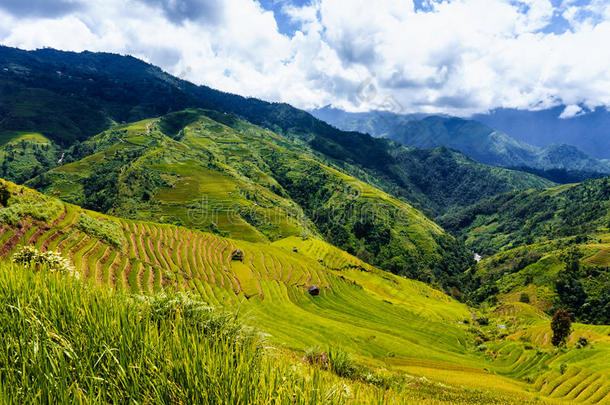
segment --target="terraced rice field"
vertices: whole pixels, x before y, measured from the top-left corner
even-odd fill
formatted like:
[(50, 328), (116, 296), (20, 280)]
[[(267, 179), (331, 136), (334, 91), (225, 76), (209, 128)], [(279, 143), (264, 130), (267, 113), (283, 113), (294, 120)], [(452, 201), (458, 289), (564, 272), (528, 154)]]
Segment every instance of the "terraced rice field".
[(585, 262), (586, 262), (593, 265), (602, 266), (610, 266), (610, 247), (606, 247), (606, 248), (601, 249), (596, 253), (590, 257), (585, 260)]
[[(531, 324), (527, 330), (490, 343), (484, 352), (473, 346), (469, 326), (461, 323), (472, 316), (467, 307), (425, 284), (383, 272), (320, 240), (291, 237), (269, 244), (234, 240), (177, 226), (112, 218), (93, 213), (87, 214), (117, 223), (125, 243), (119, 249), (80, 230), (77, 225), (83, 209), (64, 203), (64, 211), (51, 224), (29, 219), (22, 221), (22, 227), (11, 228), (5, 225), (0, 229), (0, 253), (7, 259), (19, 244), (33, 244), (42, 250), (58, 250), (72, 261), (86, 280), (120, 291), (148, 294), (170, 291), (188, 291), (199, 295), (212, 305), (238, 308), (243, 320), (269, 334), (268, 339), (276, 346), (301, 351), (313, 346), (336, 345), (345, 348), (364, 364), (403, 372), (453, 386), (498, 392), (530, 399), (541, 397), (546, 401), (565, 400), (569, 402), (606, 403), (610, 400), (610, 382), (607, 356), (610, 351), (610, 327), (592, 327), (577, 324), (568, 345), (572, 347), (579, 336), (585, 336), (594, 343), (590, 348), (557, 353), (549, 346), (550, 332), (547, 320), (542, 313), (524, 304), (500, 307), (494, 315), (502, 319), (521, 318)], [(321, 288), (321, 296), (310, 296), (306, 289), (313, 284)], [(232, 253), (239, 249), (243, 252), (243, 260), (232, 260)], [(563, 363), (569, 365), (562, 374), (559, 366)], [(526, 348), (525, 339), (535, 348)]]
[[(125, 220), (119, 221), (126, 244), (119, 249), (81, 231), (75, 225), (82, 210), (73, 205), (65, 204), (65, 211), (55, 223), (50, 225), (35, 221), (26, 221), (23, 227), (15, 229), (5, 226), (0, 230), (1, 250), (5, 259), (19, 245), (32, 244), (43, 251), (58, 250), (72, 261), (86, 279), (119, 290), (128, 290), (135, 293), (151, 293), (164, 290), (195, 290), (207, 296), (207, 290), (202, 287), (202, 283), (209, 284), (238, 296), (250, 297), (262, 294), (260, 281), (273, 280), (292, 286), (305, 287), (315, 284), (323, 289), (329, 286), (328, 277), (333, 277), (322, 264), (275, 247), (265, 245), (264, 249), (253, 243), (232, 240), (182, 227)], [(231, 260), (232, 253), (239, 248), (244, 253), (243, 261)]]

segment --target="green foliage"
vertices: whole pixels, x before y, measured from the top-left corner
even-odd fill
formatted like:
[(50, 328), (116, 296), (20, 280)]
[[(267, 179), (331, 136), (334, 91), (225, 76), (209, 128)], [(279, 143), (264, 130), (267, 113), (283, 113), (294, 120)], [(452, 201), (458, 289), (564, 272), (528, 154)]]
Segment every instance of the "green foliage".
[(530, 303), (530, 298), (529, 294), (525, 293), (521, 293), (519, 300), (520, 302), (525, 303)]
[(589, 342), (587, 338), (583, 336), (582, 336), (578, 338), (577, 345), (578, 348), (584, 348), (588, 346), (589, 344)]
[(500, 250), (552, 239), (571, 237), (577, 242), (585, 242), (588, 234), (608, 225), (608, 211), (610, 207), (610, 177), (583, 182), (578, 185), (568, 185), (546, 190), (535, 190), (503, 194), (478, 203), (470, 207), (440, 218), (439, 223), (450, 232), (466, 240), (469, 247), (481, 254), (493, 254)]
[(22, 246), (12, 255), (12, 262), (21, 265), (33, 268), (39, 270), (44, 270), (57, 273), (68, 274), (78, 278), (81, 276), (72, 265), (69, 260), (63, 257), (59, 252), (49, 251), (41, 252), (33, 246)]
[(565, 309), (560, 309), (555, 312), (551, 323), (551, 327), (553, 334), (551, 341), (554, 346), (560, 346), (565, 345), (566, 341), (569, 336), (571, 332), (571, 319), (570, 314)]
[(120, 249), (124, 242), (124, 238), (120, 227), (118, 223), (109, 220), (97, 219), (83, 212), (80, 215), (77, 223), (77, 227), (87, 234), (102, 240), (113, 246), (114, 246)]
[(5, 206), (8, 204), (8, 201), (11, 196), (11, 194), (7, 184), (3, 181), (0, 185), (0, 205)]
[(455, 208), (468, 206), (485, 199), (505, 192), (535, 188), (551, 187), (555, 184), (535, 176), (516, 171), (490, 166), (476, 162), (456, 151), (443, 147), (432, 149), (411, 149), (395, 145), (392, 153), (396, 158), (396, 164), (405, 179), (407, 186), (400, 190), (392, 191), (406, 198), (427, 214), (436, 217), (453, 212)]
[(186, 110), (168, 114), (162, 117), (159, 123), (160, 129), (168, 136), (172, 138), (176, 138), (181, 130), (188, 125), (195, 122), (199, 119), (200, 112), (193, 110)]
[(58, 217), (63, 210), (63, 204), (55, 199), (35, 194), (22, 188), (22, 192), (12, 195), (5, 206), (0, 211), (0, 223), (16, 226), (21, 222), (24, 217), (28, 216), (37, 220), (48, 222)]
[[(474, 303), (496, 299), (498, 293), (507, 294), (534, 283), (534, 288), (544, 287), (553, 293), (546, 298), (547, 303), (540, 303), (547, 311), (552, 306), (568, 309), (578, 321), (605, 325), (610, 321), (608, 309), (610, 305), (608, 270), (604, 260), (607, 249), (607, 241), (601, 240), (608, 226), (610, 207), (610, 177), (545, 190), (536, 190), (520, 193), (511, 193), (498, 196), (456, 213), (453, 217), (445, 216), (439, 222), (464, 241), (477, 253), (492, 255), (489, 259), (483, 260), (475, 271), (468, 272), (462, 285), (468, 285), (467, 294)], [(597, 257), (590, 256), (597, 251)], [(592, 266), (598, 263), (603, 266)]]
[(0, 132), (0, 176), (8, 180), (18, 183), (23, 183), (28, 180), (37, 176), (41, 177), (36, 181), (41, 183), (45, 180), (43, 174), (47, 171), (57, 166), (57, 162), (60, 154), (58, 146), (53, 142), (42, 135), (38, 133), (18, 132), (16, 131)]
[(330, 368), (334, 373), (342, 377), (353, 378), (360, 372), (358, 365), (354, 362), (348, 352), (343, 349), (336, 347), (330, 347), (328, 351), (328, 360)]
[(610, 314), (607, 310), (610, 306), (610, 293), (607, 288), (610, 283), (607, 268), (582, 269), (580, 264), (581, 252), (576, 246), (562, 252), (559, 256), (566, 266), (558, 274), (555, 284), (555, 289), (557, 293), (557, 305), (568, 310), (577, 320), (599, 324), (610, 324)]

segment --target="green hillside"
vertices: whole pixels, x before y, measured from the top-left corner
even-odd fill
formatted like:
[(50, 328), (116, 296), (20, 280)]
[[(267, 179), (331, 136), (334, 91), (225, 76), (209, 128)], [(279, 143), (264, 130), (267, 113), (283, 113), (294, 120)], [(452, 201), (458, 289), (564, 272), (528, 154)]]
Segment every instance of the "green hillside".
[[(248, 395), (242, 398), (261, 398), (280, 388), (270, 381), (286, 378), (290, 381), (288, 391), (338, 384), (337, 377), (302, 364), (301, 358), (317, 351), (344, 350), (355, 361), (348, 370), (336, 368), (334, 372), (348, 377), (345, 397), (332, 397), (334, 403), (379, 400), (401, 402), (426, 400), (438, 403), (522, 403), (567, 398), (596, 403), (607, 400), (610, 387), (608, 363), (591, 361), (610, 351), (607, 327), (576, 326), (566, 349), (557, 350), (548, 345), (549, 322), (546, 316), (527, 304), (504, 305), (481, 313), (420, 282), (406, 279), (379, 270), (320, 240), (293, 236), (270, 244), (236, 240), (173, 225), (122, 219), (101, 215), (6, 182), (0, 213), (0, 251), (6, 260), (22, 245), (34, 245), (39, 251), (56, 250), (69, 260), (83, 281), (116, 291), (110, 294), (87, 289), (85, 293), (54, 276), (30, 275), (29, 270), (0, 266), (2, 277), (1, 301), (46, 319), (42, 347), (58, 342), (74, 351), (73, 358), (99, 359), (106, 366), (99, 368), (83, 359), (75, 369), (73, 360), (50, 350), (43, 361), (34, 361), (37, 352), (25, 350), (17, 362), (8, 367), (4, 355), (0, 355), (2, 381), (13, 381), (23, 366), (32, 382), (14, 400), (30, 398), (40, 392), (53, 398), (127, 395), (137, 384), (153, 384), (161, 377), (186, 388), (198, 386), (181, 376), (186, 372), (214, 378), (197, 357), (184, 354), (202, 345), (214, 344), (211, 340), (193, 340), (188, 327), (174, 339), (187, 339), (176, 353), (164, 344), (145, 358), (149, 365), (164, 359), (164, 366), (157, 365), (144, 374), (122, 373), (143, 360), (147, 342), (168, 341), (160, 330), (132, 326), (134, 310), (125, 294), (138, 293), (162, 300), (158, 293), (192, 293), (202, 302), (227, 311), (239, 311), (240, 322), (266, 333), (268, 344), (283, 354), (259, 363), (244, 351), (243, 362), (255, 367), (270, 361), (248, 393), (236, 393), (248, 386), (237, 373), (217, 394), (180, 389), (179, 397), (193, 400), (201, 395)], [(23, 318), (5, 307), (10, 323), (3, 323), (5, 341), (16, 342)], [(119, 322), (128, 332), (130, 344), (117, 341), (120, 331), (103, 325)], [(158, 391), (139, 390), (139, 395), (165, 396), (172, 385), (162, 384)], [(58, 385), (38, 385), (36, 374), (57, 378)], [(208, 362), (222, 362), (223, 350), (235, 350), (221, 345), (216, 358), (203, 357)], [(85, 319), (79, 328), (66, 329), (66, 319)], [(591, 344), (585, 349), (578, 349), (575, 342), (584, 335)], [(306, 292), (313, 284), (321, 289), (317, 297)], [(101, 354), (106, 349), (115, 354), (117, 363)], [(77, 391), (67, 389), (73, 378), (79, 382)], [(235, 372), (253, 372), (245, 366), (235, 366)], [(101, 381), (113, 381), (120, 388), (110, 388)], [(0, 391), (5, 397), (14, 391), (5, 386)], [(302, 401), (310, 404), (317, 397), (305, 396)], [(232, 256), (237, 249), (242, 252), (241, 260)], [(100, 378), (79, 381), (93, 374)], [(486, 315), (487, 323), (474, 321)], [(189, 322), (187, 315), (175, 322)], [(93, 335), (100, 338), (85, 344)], [(31, 299), (40, 294), (44, 301)]]
[[(553, 184), (533, 175), (496, 169), (475, 164), (457, 153), (452, 154), (442, 153), (443, 159), (430, 159), (398, 144), (359, 133), (341, 131), (303, 111), (286, 104), (271, 103), (221, 92), (204, 86), (198, 86), (169, 75), (157, 67), (131, 57), (112, 54), (87, 52), (77, 53), (46, 49), (27, 51), (0, 46), (0, 113), (4, 117), (0, 122), (0, 133), (19, 131), (39, 132), (66, 150), (73, 147), (69, 154), (76, 152), (77, 158), (85, 158), (80, 143), (110, 128), (189, 108), (199, 107), (234, 114), (241, 119), (270, 130), (334, 162), (343, 172), (360, 179), (388, 193), (408, 201), (429, 216), (441, 215), (454, 206), (466, 206), (499, 193), (542, 186), (548, 187)], [(15, 172), (6, 178), (22, 182), (37, 174), (29, 170)], [(179, 131), (183, 123), (178, 119), (167, 126), (168, 132)], [(430, 176), (440, 183), (432, 190), (428, 190)], [(460, 173), (450, 177), (446, 173)]]
[(53, 142), (41, 134), (27, 132), (9, 131), (0, 133), (0, 176), (11, 181), (22, 183), (56, 166), (58, 161), (61, 157), (60, 148)]
[(396, 146), (391, 153), (394, 157), (400, 171), (407, 178), (407, 182), (412, 185), (408, 200), (418, 202), (421, 206), (426, 207), (425, 211), (435, 217), (475, 203), (495, 195), (511, 191), (550, 187), (556, 184), (543, 178), (526, 174), (520, 171), (501, 168), (478, 163), (459, 152), (443, 147), (432, 149), (419, 149), (400, 147)]
[(609, 324), (610, 320), (610, 259), (610, 177), (548, 189), (501, 195), (440, 219), (444, 226), (465, 241), (466, 245), (487, 257), (470, 273), (474, 278), (471, 294), (474, 301), (493, 300), (516, 300), (523, 294), (526, 299), (544, 310), (560, 307), (568, 308), (577, 319), (587, 322)]
[(610, 225), (610, 177), (541, 190), (532, 190), (524, 192), (513, 192), (497, 196), (441, 218), (440, 222), (447, 229), (463, 238), (470, 247), (484, 254), (490, 254), (501, 250), (533, 243), (541, 243), (557, 239), (565, 239), (580, 242), (597, 239), (595, 235)]
[(73, 148), (67, 160), (82, 154), (86, 157), (59, 167), (32, 180), (28, 184), (71, 203), (126, 218), (171, 223), (253, 242), (271, 241), (290, 236), (321, 238), (373, 264), (396, 273), (445, 286), (456, 284), (457, 274), (466, 269), (472, 256), (435, 224), (410, 205), (337, 170), (333, 161), (316, 155), (312, 151), (281, 136), (226, 114), (202, 110), (189, 110), (110, 129)]

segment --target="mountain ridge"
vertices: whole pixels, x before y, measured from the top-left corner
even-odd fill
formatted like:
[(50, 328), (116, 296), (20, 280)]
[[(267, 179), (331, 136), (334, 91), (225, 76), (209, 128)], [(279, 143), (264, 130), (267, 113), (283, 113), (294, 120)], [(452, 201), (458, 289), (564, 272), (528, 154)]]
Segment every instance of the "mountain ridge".
[[(468, 199), (461, 201), (452, 184), (439, 187), (441, 194), (432, 198), (424, 193), (421, 186), (414, 185), (396, 157), (397, 151), (403, 157), (411, 152), (388, 140), (381, 140), (362, 133), (341, 131), (315, 118), (309, 113), (281, 103), (271, 103), (221, 92), (205, 86), (198, 86), (174, 77), (151, 65), (131, 57), (109, 54), (63, 52), (50, 49), (26, 51), (0, 46), (0, 83), (5, 91), (0, 94), (0, 111), (3, 115), (0, 125), (0, 134), (16, 130), (40, 132), (48, 138), (68, 148), (78, 140), (82, 141), (122, 122), (131, 122), (165, 115), (169, 111), (180, 111), (194, 106), (231, 114), (272, 131), (321, 155), (343, 171), (414, 204), (419, 209), (431, 216), (442, 214), (448, 208), (445, 201), (466, 205), (491, 194), (516, 189), (551, 185), (534, 176), (502, 173), (500, 177), (515, 179), (504, 184), (496, 180), (494, 188), (482, 187), (479, 197), (473, 192)], [(12, 180), (26, 180), (53, 167), (40, 160), (27, 170), (26, 177), (8, 176)], [(481, 167), (469, 171), (463, 159), (455, 157), (451, 159), (461, 162), (462, 173), (473, 186), (473, 176), (485, 170)], [(426, 169), (439, 172), (443, 167)], [(232, 119), (218, 115), (217, 120)], [(32, 98), (32, 93), (45, 96)], [(59, 161), (61, 154), (54, 157)], [(9, 164), (7, 170), (13, 170)]]
[(330, 108), (311, 111), (314, 115), (325, 118), (329, 122), (339, 128), (346, 130), (364, 130), (378, 137), (391, 139), (407, 146), (422, 148), (431, 148), (441, 146), (446, 146), (456, 149), (482, 163), (505, 167), (528, 167), (545, 170), (558, 169), (596, 173), (610, 173), (610, 161), (593, 158), (576, 147), (564, 144), (552, 144), (542, 148), (519, 141), (505, 133), (494, 129), (478, 121), (454, 117), (431, 115), (425, 116), (413, 114), (404, 116), (388, 112), (348, 113)]

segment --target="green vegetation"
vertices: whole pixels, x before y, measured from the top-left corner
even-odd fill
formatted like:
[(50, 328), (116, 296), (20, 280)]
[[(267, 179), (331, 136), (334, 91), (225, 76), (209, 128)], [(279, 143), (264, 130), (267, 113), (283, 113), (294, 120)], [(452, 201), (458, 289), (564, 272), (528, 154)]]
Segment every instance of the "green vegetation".
[(325, 108), (313, 111), (314, 115), (343, 130), (369, 133), (375, 136), (391, 139), (406, 146), (427, 149), (443, 146), (457, 150), (481, 163), (505, 167), (517, 167), (521, 170), (560, 182), (567, 183), (569, 178), (575, 178), (579, 181), (589, 178), (602, 177), (603, 173), (610, 174), (610, 165), (603, 160), (593, 158), (575, 147), (562, 144), (557, 144), (542, 148), (521, 142), (502, 132), (497, 131), (478, 121), (453, 117), (431, 116), (423, 118), (416, 115), (401, 115), (388, 112), (350, 113), (330, 108)]
[(124, 243), (124, 239), (119, 225), (115, 222), (94, 218), (85, 213), (81, 213), (77, 223), (77, 227), (84, 232), (92, 236), (102, 240), (115, 247), (120, 248)]
[(47, 171), (55, 167), (60, 157), (59, 149), (55, 143), (39, 133), (35, 133), (12, 131), (0, 132), (0, 177), (19, 183), (22, 183), (32, 178), (43, 174)]
[[(12, 226), (16, 226), (22, 221), (25, 216), (29, 216), (37, 220), (48, 222), (56, 218), (61, 214), (62, 204), (55, 199), (36, 193), (29, 189), (22, 187), (19, 192), (11, 195), (11, 197), (6, 199), (6, 205), (0, 209), (0, 224), (7, 224)], [(2, 187), (8, 186), (2, 179)]]
[(585, 182), (578, 185), (566, 185), (554, 188), (502, 194), (446, 216), (439, 220), (441, 225), (450, 232), (463, 238), (470, 247), (482, 254), (490, 254), (501, 250), (550, 240), (571, 238), (579, 243), (587, 241), (590, 234), (594, 234), (610, 225), (610, 218), (608, 214), (610, 206), (610, 177)]
[(544, 190), (503, 194), (440, 219), (441, 223), (465, 242), (474, 251), (489, 256), (464, 276), (463, 282), (465, 294), (474, 302), (512, 300), (521, 293), (528, 293), (533, 304), (550, 313), (559, 308), (567, 309), (577, 321), (599, 324), (610, 324), (610, 269), (606, 254), (610, 249), (608, 234), (608, 227), (610, 223), (610, 177)]
[(189, 110), (168, 115), (156, 120), (148, 120), (111, 129), (73, 148), (70, 156), (86, 154), (84, 158), (52, 170), (46, 175), (50, 180), (44, 190), (65, 200), (88, 208), (131, 219), (162, 221), (254, 242), (271, 241), (291, 236), (320, 238), (381, 268), (447, 288), (460, 284), (457, 275), (469, 266), (471, 255), (425, 216), (408, 204), (335, 168), (333, 162), (276, 134), (228, 115), (206, 110)]
[[(566, 341), (569, 336), (571, 332), (571, 321), (569, 313), (565, 310), (557, 310), (553, 316), (553, 319), (551, 323), (551, 327), (553, 334), (551, 341), (554, 346), (558, 346), (565, 345)], [(579, 340), (579, 346), (583, 346), (580, 339), (587, 339), (582, 336)]]
[[(173, 394), (184, 400), (259, 393), (265, 398), (279, 386), (318, 391), (322, 397), (296, 394), (300, 402), (319, 401), (336, 387), (347, 387), (330, 402), (392, 401), (486, 403), (526, 403), (574, 394), (569, 387), (595, 380), (595, 385), (578, 397), (582, 400), (607, 398), (608, 365), (601, 360), (610, 350), (607, 328), (575, 324), (563, 350), (555, 351), (550, 344), (550, 319), (534, 307), (521, 303), (478, 309), (476, 319), (469, 308), (428, 285), (384, 272), (319, 239), (291, 237), (270, 244), (234, 240), (171, 225), (117, 219), (87, 212), (94, 220), (119, 221), (124, 240), (123, 251), (77, 228), (83, 210), (72, 205), (59, 203), (64, 209), (59, 218), (46, 223), (25, 216), (20, 227), (3, 226), (1, 252), (17, 251), (19, 244), (34, 244), (40, 252), (57, 251), (74, 264), (84, 282), (110, 287), (112, 294), (85, 286), (84, 291), (50, 273), (0, 267), (11, 276), (0, 277), (0, 282), (16, 284), (1, 290), (44, 321), (45, 331), (31, 330), (42, 339), (38, 347), (60, 347), (55, 351), (22, 351), (29, 381), (38, 381), (38, 374), (57, 376), (55, 369), (63, 373), (44, 387), (32, 382), (19, 395), (3, 387), (8, 396), (26, 400), (36, 391), (52, 398), (107, 398), (118, 401), (128, 395), (154, 402)], [(239, 313), (231, 331), (250, 324), (266, 335), (265, 347), (274, 346), (273, 357), (265, 350), (243, 356), (249, 366), (230, 378), (232, 391), (224, 385), (210, 395), (205, 376), (217, 368), (201, 365), (225, 361), (224, 349), (240, 352), (241, 348), (207, 333), (231, 318), (227, 313)], [(20, 326), (29, 319), (25, 310), (11, 315)], [(73, 293), (77, 310), (44, 311), (70, 304)], [(208, 318), (209, 306), (223, 308), (217, 317)], [(311, 296), (306, 289), (313, 284), (320, 288), (320, 296)], [(18, 368), (1, 368), (11, 382)], [(243, 252), (242, 262), (230, 259), (236, 248)], [(12, 292), (22, 281), (19, 277), (29, 280), (21, 293)], [(252, 387), (243, 375), (254, 372), (258, 373)], [(6, 183), (12, 194), (21, 192), (22, 187)], [(150, 297), (133, 300), (128, 291)], [(195, 340), (191, 318), (198, 318)], [(199, 375), (197, 382), (177, 376)], [(87, 317), (89, 312), (103, 319), (99, 322)], [(144, 388), (134, 394), (134, 380)], [(215, 354), (191, 355), (201, 349)], [(61, 338), (48, 340), (44, 331)], [(53, 357), (71, 349), (70, 356)], [(307, 349), (326, 346), (325, 352)], [(173, 294), (189, 294), (188, 300)], [(304, 353), (307, 361), (303, 364), (299, 353)], [(288, 396), (296, 391), (284, 387)], [(105, 367), (93, 368), (99, 360)], [(565, 363), (563, 374), (556, 370)], [(583, 348), (581, 336), (589, 343)], [(72, 318), (80, 324), (72, 328)], [(36, 193), (23, 187), (23, 193)], [(50, 299), (65, 300), (65, 305)]]
[(408, 201), (412, 201), (426, 213), (435, 217), (453, 211), (458, 208), (468, 206), (492, 196), (511, 191), (519, 191), (534, 188), (552, 187), (554, 183), (545, 179), (514, 170), (510, 170), (478, 163), (462, 154), (446, 147), (440, 147), (428, 150), (400, 147), (396, 145), (391, 152), (398, 163), (397, 170), (405, 177), (410, 190), (407, 194), (403, 194)]

